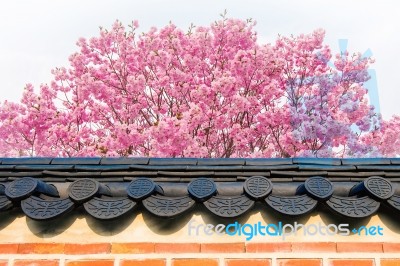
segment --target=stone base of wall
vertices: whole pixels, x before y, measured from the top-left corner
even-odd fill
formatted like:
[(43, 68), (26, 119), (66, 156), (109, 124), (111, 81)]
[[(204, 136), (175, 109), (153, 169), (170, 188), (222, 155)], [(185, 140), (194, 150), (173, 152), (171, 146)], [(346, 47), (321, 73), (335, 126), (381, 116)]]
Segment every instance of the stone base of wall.
[(95, 243), (87, 244), (65, 243), (6, 243), (0, 244), (0, 266), (24, 266), (28, 265), (53, 266), (137, 266), (141, 265), (156, 266), (236, 266), (240, 265), (261, 266), (332, 266), (400, 266), (400, 243), (391, 243), (365, 242), (361, 243), (331, 242), (287, 242), (265, 243), (242, 242), (234, 243), (157, 243), (144, 242), (140, 243)]

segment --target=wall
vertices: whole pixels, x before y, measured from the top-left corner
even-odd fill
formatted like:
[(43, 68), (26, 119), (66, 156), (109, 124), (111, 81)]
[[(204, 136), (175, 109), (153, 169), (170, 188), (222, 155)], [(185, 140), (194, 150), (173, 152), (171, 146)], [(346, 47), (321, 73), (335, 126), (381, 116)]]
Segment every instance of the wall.
[[(397, 214), (389, 212), (381, 212), (370, 218), (359, 221), (346, 221), (322, 210), (300, 218), (281, 217), (275, 213), (267, 213), (261, 205), (242, 218), (229, 220), (218, 218), (201, 209), (197, 209), (176, 219), (164, 219), (155, 217), (145, 212), (133, 212), (121, 219), (114, 221), (98, 221), (86, 214), (83, 210), (77, 209), (64, 217), (53, 221), (37, 222), (25, 217), (18, 208), (7, 212), (0, 213), (0, 265), (61, 265), (73, 266), (94, 265), (121, 265), (125, 266), (134, 265), (231, 265), (280, 265), (285, 266), (294, 265), (366, 265), (387, 266), (400, 265), (400, 233)], [(349, 223), (350, 228), (362, 226), (382, 226), (384, 235), (376, 236), (352, 234), (348, 236), (304, 236), (301, 229), (297, 235), (289, 236), (284, 239), (270, 236), (256, 237), (249, 241), (243, 236), (215, 235), (211, 236), (201, 233), (197, 236), (189, 236), (189, 222), (194, 220), (196, 224), (215, 224), (222, 223), (226, 224), (236, 221), (242, 223), (276, 223), (280, 221), (287, 223), (299, 222), (307, 225), (316, 224), (325, 225), (330, 224)]]

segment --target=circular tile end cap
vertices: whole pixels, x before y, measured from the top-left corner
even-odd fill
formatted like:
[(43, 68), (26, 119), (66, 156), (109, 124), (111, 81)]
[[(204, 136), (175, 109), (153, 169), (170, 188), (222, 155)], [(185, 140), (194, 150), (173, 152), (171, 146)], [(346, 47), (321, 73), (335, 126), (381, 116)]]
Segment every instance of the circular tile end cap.
[(212, 196), (216, 194), (217, 190), (216, 186), (213, 180), (212, 179), (204, 178), (196, 178), (189, 183), (188, 188), (188, 192), (190, 196), (199, 201), (204, 201), (208, 199)]
[(329, 199), (332, 195), (334, 190), (333, 185), (329, 180), (323, 177), (317, 176), (306, 179), (305, 184), (304, 184), (307, 194), (313, 198), (319, 200), (325, 200)]
[(100, 186), (98, 182), (92, 179), (82, 179), (74, 182), (70, 185), (69, 192), (69, 197), (74, 201), (80, 203), (85, 202), (89, 200), (95, 196), (98, 192), (99, 190), (99, 186)]
[(31, 177), (24, 177), (24, 178), (12, 181), (6, 188), (5, 191), (6, 196), (11, 200), (16, 201), (22, 200), (29, 197), (31, 195), (32, 195), (35, 190), (37, 186), (38, 182), (37, 180)]
[(378, 199), (382, 200), (386, 200), (393, 196), (394, 192), (394, 190), (393, 186), (390, 181), (378, 176), (372, 176), (363, 181), (364, 185), (365, 188), (370, 195), (373, 196)]
[(271, 181), (267, 178), (263, 176), (252, 176), (245, 181), (244, 186), (244, 190), (246, 194), (250, 197), (254, 199), (262, 199), (267, 197), (272, 191), (273, 186)]
[(147, 178), (138, 178), (130, 182), (127, 188), (127, 193), (129, 197), (135, 200), (140, 200), (149, 196), (156, 190), (156, 185), (151, 179)]

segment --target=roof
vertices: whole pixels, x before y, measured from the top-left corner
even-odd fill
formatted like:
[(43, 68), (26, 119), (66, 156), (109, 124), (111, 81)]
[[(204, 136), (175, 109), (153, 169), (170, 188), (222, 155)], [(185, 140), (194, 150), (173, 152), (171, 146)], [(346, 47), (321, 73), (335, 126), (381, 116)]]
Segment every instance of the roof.
[(148, 212), (160, 217), (178, 217), (196, 206), (203, 208), (217, 216), (227, 218), (233, 218), (243, 215), (257, 204), (262, 204), (266, 206), (262, 211), (279, 213), (285, 216), (299, 216), (328, 209), (331, 213), (349, 218), (360, 219), (373, 215), (384, 205), (400, 211), (400, 158), (341, 159), (333, 158), (290, 158), (280, 159), (258, 158), (253, 159), (235, 158), (206, 159), (200, 158), (37, 158), (0, 158), (0, 215), (14, 208), (21, 208), (25, 215), (36, 220), (50, 220), (64, 215), (77, 208), (83, 207), (89, 215), (101, 220), (116, 219), (131, 211)]

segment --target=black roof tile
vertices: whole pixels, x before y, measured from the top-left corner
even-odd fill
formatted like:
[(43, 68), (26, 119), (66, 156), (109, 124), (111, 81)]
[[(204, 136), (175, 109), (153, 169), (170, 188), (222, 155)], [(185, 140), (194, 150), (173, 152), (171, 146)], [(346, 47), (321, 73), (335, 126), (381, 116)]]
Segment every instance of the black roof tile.
[(239, 158), (217, 158), (213, 159), (207, 158), (199, 158), (197, 164), (200, 165), (240, 165), (244, 165), (245, 163), (245, 159)]
[(174, 164), (170, 165), (130, 165), (129, 168), (133, 170), (139, 170), (158, 171), (163, 171), (161, 170), (170, 171), (184, 171), (186, 170), (188, 166), (186, 165), (177, 165)]
[(198, 159), (196, 158), (150, 158), (149, 161), (149, 165), (164, 165), (162, 166), (169, 165), (196, 165), (198, 161)]
[(400, 165), (357, 165), (357, 170), (363, 171), (364, 170), (373, 171), (377, 171), (381, 170), (386, 171), (400, 171)]
[(10, 170), (14, 169), (16, 165), (0, 165), (0, 171), (3, 170)]
[(281, 183), (285, 182), (284, 183), (292, 182), (293, 180), (293, 178), (291, 177), (270, 177), (272, 178), (268, 178), (273, 182), (283, 182)]
[(328, 176), (341, 177), (361, 177), (378, 176), (384, 176), (385, 174), (385, 172), (381, 171), (379, 172), (328, 172)]
[(74, 169), (77, 171), (119, 171), (128, 170), (130, 169), (129, 165), (75, 165)]
[[(150, 178), (155, 182), (181, 182), (181, 178), (179, 177), (153, 177), (155, 178)], [(130, 179), (133, 180), (133, 178)]]
[(326, 165), (339, 166), (342, 164), (341, 159), (337, 158), (293, 158), (293, 163), (298, 164), (307, 164)]
[[(272, 194), (261, 203), (273, 205), (279, 213), (280, 208), (276, 205), (289, 203), (302, 208), (303, 204), (323, 204), (335, 212), (347, 216), (342, 208), (348, 202), (363, 203), (364, 199), (352, 200), (348, 195), (352, 187), (372, 176), (380, 177), (375, 179), (379, 181), (392, 182), (395, 192), (395, 196), (400, 194), (400, 158), (343, 159), (329, 158), (286, 158), (282, 159), (254, 158), (247, 159), (237, 158), (223, 158), (219, 159), (197, 158), (83, 158), (0, 158), (0, 187), (7, 187), (10, 182), (28, 177), (56, 186), (61, 197), (60, 200), (34, 192), (31, 199), (31, 203), (38, 208), (47, 204), (58, 204), (65, 206), (85, 204), (88, 214), (93, 216), (101, 205), (117, 206), (119, 204), (127, 204), (131, 206), (142, 205), (141, 199), (136, 202), (127, 197), (126, 190), (131, 181), (140, 178), (148, 178), (157, 184), (158, 188), (146, 202), (147, 206), (155, 215), (159, 215), (156, 208), (152, 204), (165, 204), (169, 206), (176, 204), (188, 205), (179, 207), (179, 211), (183, 212), (193, 206), (195, 200), (199, 204), (205, 204), (208, 210), (220, 216), (229, 217), (217, 210), (217, 208), (227, 208), (232, 211), (243, 206), (235, 206), (242, 203), (247, 205), (246, 209), (251, 209), (255, 201), (259, 200), (252, 191), (244, 193), (244, 183), (250, 178), (256, 176), (262, 176), (272, 182)], [(112, 188), (108, 197), (89, 204), (90, 200), (84, 203), (70, 202), (68, 196), (68, 187), (75, 181), (84, 179), (90, 179), (104, 186)], [(187, 185), (199, 178), (207, 178), (216, 184), (219, 195), (213, 196), (205, 203), (198, 199), (190, 198)], [(330, 204), (324, 204), (331, 199), (308, 197), (309, 191), (300, 188), (306, 184), (312, 184), (312, 176), (314, 181), (328, 179), (334, 187), (333, 192), (334, 198)], [(18, 201), (13, 202), (9, 201), (0, 189), (1, 201), (8, 203), (0, 207), (0, 211), (21, 205)], [(330, 182), (324, 182), (313, 187), (313, 191), (320, 189)], [(364, 200), (379, 207), (380, 202), (376, 203), (368, 198)], [(361, 185), (358, 192), (357, 197), (364, 196)], [(292, 213), (281, 213), (287, 215), (303, 215), (307, 213)], [(249, 189), (256, 189), (260, 184), (256, 182)], [(393, 201), (392, 208), (400, 199), (388, 199)], [(101, 219), (109, 216), (104, 215), (95, 218)], [(172, 211), (166, 217), (174, 216)], [(32, 212), (28, 214), (36, 219)], [(377, 201), (387, 201), (385, 198)], [(175, 200), (175, 196), (182, 197)], [(371, 214), (376, 209), (371, 209)], [(43, 198), (33, 198), (39, 196)]]
[(42, 176), (42, 172), (37, 172), (31, 171), (27, 172), (23, 171), (24, 172), (0, 172), (0, 176), (7, 177), (37, 177)]
[(214, 177), (211, 179), (215, 182), (236, 182), (238, 179), (235, 177)]
[(226, 171), (218, 172), (220, 171), (216, 172), (215, 171), (215, 176), (270, 176), (270, 172), (260, 171), (248, 171), (244, 172), (234, 171)]
[(112, 157), (108, 157), (106, 158), (102, 158), (100, 164), (105, 165), (115, 165), (113, 164), (122, 165), (129, 165), (133, 164), (144, 165), (148, 164), (149, 160), (149, 158), (138, 158), (122, 157), (118, 158)]
[(44, 170), (65, 171), (74, 169), (74, 165), (52, 165), (48, 164), (44, 165), (38, 164), (33, 164), (31, 165), (16, 165), (15, 168), (17, 170), (22, 171), (20, 170), (26, 171), (30, 171), (28, 170), (34, 171), (38, 171), (38, 170), (42, 171)]
[(250, 159), (245, 159), (245, 164), (249, 166), (259, 166), (257, 165), (263, 166), (267, 166), (284, 165), (288, 165), (293, 163), (293, 159), (291, 158), (252, 158)]
[(356, 170), (356, 166), (352, 165), (331, 165), (313, 164), (300, 164), (297, 168), (301, 171), (307, 171), (311, 170), (316, 171), (349, 171)]
[(75, 177), (99, 177), (101, 173), (102, 172), (70, 172), (58, 171), (54, 171), (44, 170), (43, 173), (45, 175), (56, 176)]
[(385, 172), (384, 175), (386, 177), (400, 177), (400, 172)]
[(243, 170), (252, 171), (256, 171), (254, 170), (261, 171), (280, 170), (296, 170), (300, 167), (298, 165), (294, 165), (292, 164), (290, 165), (247, 165), (243, 166)]
[(23, 164), (27, 165), (34, 164), (50, 164), (53, 158), (43, 157), (31, 157), (27, 158), (2, 158), (1, 163), (4, 164)]
[(303, 182), (307, 180), (309, 178), (307, 177), (293, 177), (293, 181), (296, 182)]
[(226, 165), (221, 165), (223, 166), (217, 165), (190, 165), (185, 169), (188, 171), (241, 171), (243, 170), (243, 166), (239, 165), (230, 165), (232, 166)]
[(155, 171), (116, 171), (114, 172), (101, 172), (100, 176), (136, 176), (134, 177), (141, 176), (157, 176), (159, 172)]
[(284, 176), (290, 176), (294, 177), (305, 176), (327, 176), (329, 172), (325, 171), (271, 171), (271, 175)]
[[(180, 177), (166, 177), (148, 176), (150, 177), (145, 177), (154, 181), (155, 182), (171, 182), (175, 184), (176, 183), (180, 182)], [(127, 177), (123, 177), (124, 181), (130, 181), (135, 180), (139, 178), (143, 178), (143, 176), (131, 176)]]
[(351, 180), (351, 178), (349, 177), (333, 177), (329, 175), (329, 174), (328, 172), (328, 177), (325, 177), (329, 180), (333, 182), (346, 182)]
[[(124, 178), (122, 177), (100, 177), (102, 178), (96, 177), (92, 179), (95, 179), (96, 181), (107, 182), (124, 182)], [(81, 177), (68, 177), (64, 180), (67, 181), (71, 182), (75, 181), (80, 180), (83, 178)]]
[(157, 171), (158, 175), (165, 176), (174, 176), (187, 177), (204, 176), (214, 176), (214, 171), (200, 171), (186, 172), (182, 172), (164, 171)]
[(101, 159), (99, 156), (98, 158), (94, 157), (73, 157), (71, 158), (54, 158), (51, 162), (51, 164), (72, 164), (95, 165), (100, 164)]
[(392, 158), (390, 159), (391, 163), (392, 164), (400, 164), (400, 158)]
[(347, 159), (341, 159), (343, 165), (386, 165), (391, 164), (391, 159), (387, 158), (349, 158)]
[(351, 176), (350, 181), (354, 181), (359, 182), (365, 180), (365, 178), (361, 177), (352, 177)]

